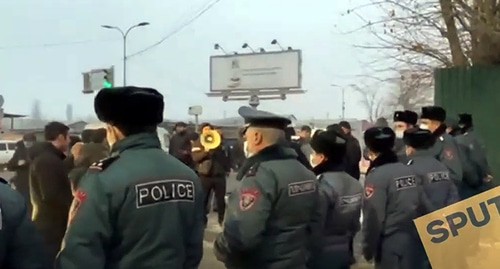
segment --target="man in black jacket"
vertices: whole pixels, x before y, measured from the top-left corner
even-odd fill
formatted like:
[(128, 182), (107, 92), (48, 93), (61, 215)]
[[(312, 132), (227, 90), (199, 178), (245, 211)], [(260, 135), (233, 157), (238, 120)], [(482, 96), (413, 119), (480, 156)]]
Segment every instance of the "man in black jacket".
[(354, 178), (359, 180), (360, 174), (359, 163), (361, 159), (361, 150), (359, 142), (352, 134), (351, 130), (352, 131), (350, 123), (346, 121), (341, 121), (339, 124), (346, 136), (347, 141), (346, 146), (346, 172)]

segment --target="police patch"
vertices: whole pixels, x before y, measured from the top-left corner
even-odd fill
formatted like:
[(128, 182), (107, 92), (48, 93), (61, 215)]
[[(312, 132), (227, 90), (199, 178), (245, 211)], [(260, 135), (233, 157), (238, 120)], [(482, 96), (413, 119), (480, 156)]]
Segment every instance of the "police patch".
[(361, 203), (362, 194), (355, 194), (355, 195), (345, 196), (340, 197), (341, 206), (343, 206), (353, 204), (357, 204)]
[(312, 180), (309, 180), (305, 181), (293, 183), (288, 184), (288, 194), (290, 197), (293, 196), (301, 195), (314, 192), (316, 191), (316, 182)]
[(372, 197), (375, 191), (375, 189), (372, 185), (369, 185), (365, 186), (365, 197), (368, 199)]
[(395, 179), (395, 183), (397, 191), (398, 191), (411, 188), (416, 187), (416, 180), (415, 176), (404, 176), (406, 177), (397, 178)]
[(448, 160), (453, 160), (454, 158), (454, 154), (452, 150), (450, 149), (445, 149), (444, 152), (444, 157)]
[(260, 191), (258, 189), (254, 188), (249, 188), (251, 189), (245, 189), (241, 191), (240, 196), (240, 201), (239, 203), (241, 212), (242, 211), (246, 211), (253, 207), (258, 199), (260, 195)]
[(428, 173), (427, 175), (429, 182), (429, 183), (433, 183), (437, 182), (450, 180), (449, 173), (448, 171), (440, 171), (442, 172), (438, 172)]
[(82, 204), (86, 201), (87, 197), (87, 193), (83, 191), (79, 190), (77, 190), (74, 195), (74, 197), (70, 210), (68, 218), (68, 226), (72, 223), (78, 212)]
[(181, 180), (177, 179), (173, 180), (162, 180), (135, 185), (136, 197), (136, 208), (151, 206), (162, 203), (175, 202), (194, 202), (195, 198), (195, 187), (193, 182), (188, 180)]

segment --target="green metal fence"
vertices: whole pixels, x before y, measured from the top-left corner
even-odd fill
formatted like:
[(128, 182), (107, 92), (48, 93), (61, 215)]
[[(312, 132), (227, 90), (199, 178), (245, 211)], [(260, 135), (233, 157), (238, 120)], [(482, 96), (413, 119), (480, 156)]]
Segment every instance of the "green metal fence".
[(439, 69), (435, 70), (435, 104), (444, 107), (449, 115), (461, 113), (472, 113), (474, 120), (475, 128), (486, 147), (489, 162), (494, 172), (497, 183), (500, 183), (500, 67), (470, 67), (468, 68), (459, 68)]

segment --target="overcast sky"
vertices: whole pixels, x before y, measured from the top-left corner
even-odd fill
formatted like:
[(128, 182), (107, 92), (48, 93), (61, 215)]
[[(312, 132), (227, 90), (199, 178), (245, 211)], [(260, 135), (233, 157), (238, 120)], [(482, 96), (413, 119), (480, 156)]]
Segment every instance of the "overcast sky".
[[(292, 113), (301, 119), (339, 117), (341, 113), (341, 91), (329, 84), (347, 85), (359, 81), (355, 76), (366, 72), (361, 60), (371, 57), (376, 53), (357, 50), (351, 45), (369, 42), (373, 38), (364, 32), (348, 35), (339, 33), (362, 25), (360, 19), (354, 16), (341, 16), (347, 9), (359, 4), (364, 0), (222, 0), (187, 27), (158, 46), (128, 61), (128, 85), (148, 86), (156, 88), (165, 95), (166, 105), (165, 117), (172, 119), (187, 119), (187, 108), (192, 105), (203, 105), (204, 111), (202, 118), (219, 118), (236, 115), (237, 108), (247, 102), (224, 102), (219, 98), (209, 98), (204, 95), (209, 91), (209, 55), (221, 53), (213, 50), (214, 43), (219, 43), (228, 51), (245, 51), (240, 47), (245, 41), (255, 48), (263, 47), (268, 50), (277, 49), (269, 43), (273, 39), (278, 39), (283, 46), (289, 46), (303, 50), (303, 88), (308, 91), (305, 95), (291, 96), (286, 100), (262, 101), (260, 108), (279, 113)], [(129, 36), (128, 49), (131, 54), (154, 43), (178, 28), (213, 0), (42, 0), (0, 0), (0, 92), (5, 98), (5, 112), (30, 114), (33, 101), (39, 98), (44, 116), (51, 119), (65, 119), (65, 106), (70, 103), (74, 106), (74, 117), (85, 117), (93, 114), (93, 95), (82, 95), (82, 71), (115, 65), (116, 72), (115, 82), (122, 83), (121, 68), (122, 43), (119, 33), (101, 28), (102, 24), (114, 25), (124, 28), (142, 21), (151, 22), (150, 26), (134, 30)], [(346, 92), (347, 105), (346, 116), (350, 118), (362, 118), (366, 116), (355, 93)], [(372, 11), (369, 16), (378, 16)]]

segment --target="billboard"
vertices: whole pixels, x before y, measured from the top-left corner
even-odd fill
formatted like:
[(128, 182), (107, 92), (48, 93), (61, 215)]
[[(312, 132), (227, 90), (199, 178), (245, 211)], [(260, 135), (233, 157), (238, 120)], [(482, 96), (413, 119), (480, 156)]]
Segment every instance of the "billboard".
[(301, 50), (288, 50), (290, 51), (228, 55), (210, 57), (210, 77), (211, 91), (215, 92), (235, 90), (258, 90), (281, 89), (290, 89), (301, 88)]

